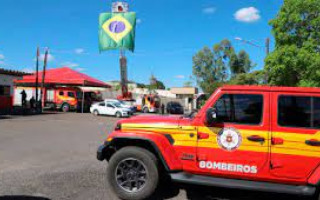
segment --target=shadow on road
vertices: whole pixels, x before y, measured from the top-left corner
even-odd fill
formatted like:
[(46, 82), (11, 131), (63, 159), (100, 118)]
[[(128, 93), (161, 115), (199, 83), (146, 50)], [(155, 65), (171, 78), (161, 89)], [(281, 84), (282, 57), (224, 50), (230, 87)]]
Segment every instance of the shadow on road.
[(20, 195), (22, 196), (17, 195), (19, 196), (0, 196), (0, 200), (51, 200), (49, 199), (44, 197), (28, 196)]
[(0, 115), (0, 120), (3, 119), (10, 119), (12, 117), (6, 116), (4, 116)]
[(147, 200), (161, 200), (173, 198), (178, 196), (180, 192), (185, 192), (186, 199), (191, 200), (259, 200), (301, 200), (306, 200), (309, 198), (299, 196), (295, 196), (282, 194), (271, 193), (259, 192), (248, 191), (244, 190), (228, 189), (213, 187), (209, 187), (192, 185), (172, 183), (168, 183), (166, 184), (162, 184), (153, 196)]

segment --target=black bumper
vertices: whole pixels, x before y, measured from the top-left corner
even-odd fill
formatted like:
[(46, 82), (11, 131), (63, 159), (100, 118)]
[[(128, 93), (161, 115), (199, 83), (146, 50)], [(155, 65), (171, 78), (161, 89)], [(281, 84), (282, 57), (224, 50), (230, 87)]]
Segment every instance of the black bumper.
[(113, 145), (112, 146), (112, 141), (105, 141), (103, 145), (99, 146), (97, 152), (97, 159), (100, 161), (106, 160), (108, 161), (113, 153), (115, 152), (115, 149)]
[(106, 144), (102, 144), (104, 145), (99, 146), (97, 152), (97, 158), (99, 161), (103, 161), (105, 159), (106, 151), (108, 147)]

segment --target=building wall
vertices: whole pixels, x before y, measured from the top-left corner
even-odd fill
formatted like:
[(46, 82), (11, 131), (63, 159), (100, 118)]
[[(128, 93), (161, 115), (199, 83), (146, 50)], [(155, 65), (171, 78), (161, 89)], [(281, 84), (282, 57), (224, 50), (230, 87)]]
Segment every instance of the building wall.
[(6, 114), (11, 112), (13, 101), (13, 96), (14, 92), (13, 81), (16, 79), (20, 79), (23, 77), (19, 76), (15, 76), (11, 75), (0, 74), (0, 87), (3, 86), (8, 87), (10, 91), (3, 94), (2, 92), (7, 90), (3, 90), (3, 87), (1, 88), (0, 89), (2, 91), (0, 95), (0, 114)]
[(22, 79), (22, 77), (20, 76), (16, 76), (8, 75), (0, 74), (0, 86), (10, 86), (10, 95), (12, 96), (14, 92), (13, 85), (13, 81), (16, 79)]
[(198, 89), (195, 87), (173, 87), (170, 89), (171, 93), (175, 94), (188, 95), (193, 95), (198, 93)]

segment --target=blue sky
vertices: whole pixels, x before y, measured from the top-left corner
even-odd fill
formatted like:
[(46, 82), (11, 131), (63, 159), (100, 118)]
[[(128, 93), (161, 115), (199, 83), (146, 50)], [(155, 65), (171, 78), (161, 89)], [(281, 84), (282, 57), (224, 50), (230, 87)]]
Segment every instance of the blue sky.
[[(211, 47), (216, 43), (225, 38), (230, 39), (237, 50), (245, 49), (249, 54), (251, 58), (257, 65), (256, 69), (262, 68), (265, 55), (264, 49), (250, 46), (233, 39), (239, 37), (255, 42), (263, 47), (265, 37), (271, 37), (271, 45), (275, 44), (271, 34), (271, 28), (268, 24), (269, 20), (275, 17), (282, 4), (282, 0), (160, 0), (156, 1), (144, 0), (129, 0), (130, 10), (137, 12), (138, 23), (136, 30), (136, 53), (127, 52), (128, 60), (128, 75), (130, 80), (147, 83), (152, 73), (169, 87), (182, 85), (192, 73), (192, 56), (205, 45)], [(98, 17), (100, 12), (110, 12), (111, 0), (1, 0), (0, 11), (1, 26), (0, 31), (0, 67), (29, 71), (34, 69), (35, 65), (34, 60), (37, 46), (43, 47), (49, 47), (51, 52), (49, 68), (60, 67), (66, 65), (88, 74), (103, 81), (119, 79), (118, 51), (110, 51), (99, 54), (98, 47)]]

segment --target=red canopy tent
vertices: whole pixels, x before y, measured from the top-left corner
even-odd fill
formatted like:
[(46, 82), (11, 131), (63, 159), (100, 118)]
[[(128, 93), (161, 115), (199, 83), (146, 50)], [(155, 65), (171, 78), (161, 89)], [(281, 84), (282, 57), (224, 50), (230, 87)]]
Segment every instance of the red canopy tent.
[[(68, 67), (61, 67), (63, 68), (58, 68), (46, 70), (45, 77), (45, 86), (49, 86), (47, 85), (54, 86), (78, 86), (95, 87), (99, 87), (110, 88), (111, 86), (101, 81), (79, 72)], [(25, 75), (22, 80), (15, 80), (15, 85), (18, 86), (27, 86), (34, 87), (36, 82), (36, 75), (35, 73), (31, 75)], [(39, 84), (40, 85), (42, 81), (42, 74), (41, 70), (38, 74)]]

